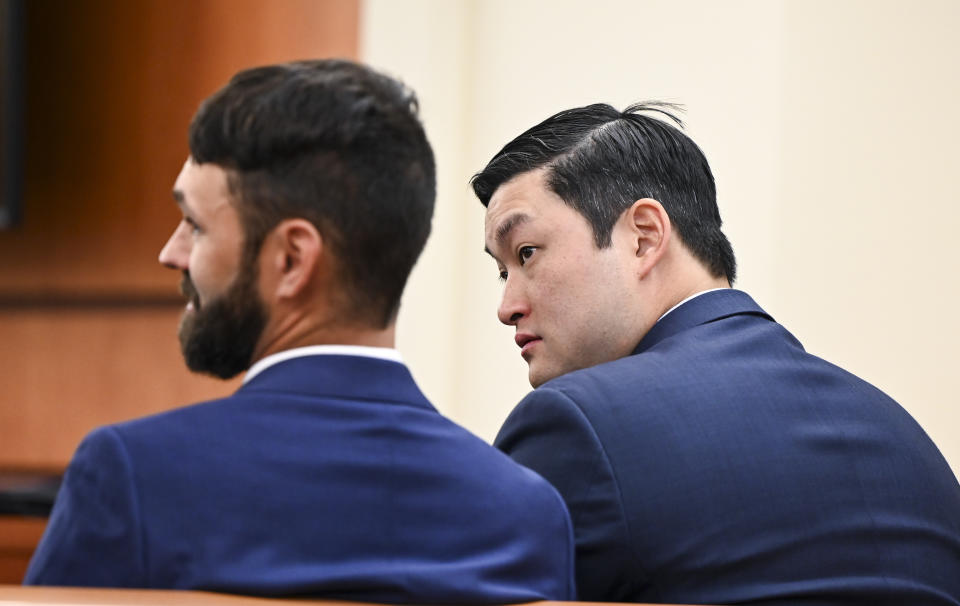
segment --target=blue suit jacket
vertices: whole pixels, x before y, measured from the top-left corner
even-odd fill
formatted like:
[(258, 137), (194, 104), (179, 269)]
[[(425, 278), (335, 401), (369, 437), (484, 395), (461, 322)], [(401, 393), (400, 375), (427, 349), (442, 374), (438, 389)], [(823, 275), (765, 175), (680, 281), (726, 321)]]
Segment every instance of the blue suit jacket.
[(631, 356), (553, 379), (528, 395), (507, 420), (495, 443), (519, 462), (539, 472), (561, 491), (573, 518), (577, 547), (577, 581), (580, 599), (687, 603), (960, 605), (960, 486), (941, 454), (916, 422), (894, 401), (857, 377), (805, 352), (799, 342), (740, 291), (726, 290), (703, 294), (671, 312), (651, 329)]
[(442, 416), (427, 402), (403, 364), (364, 357), (324, 355), (296, 358), (265, 369), (232, 396), (93, 431), (80, 445), (67, 471), (47, 529), (27, 573), (27, 584), (198, 589), (264, 595), (308, 594), (376, 602), (473, 603), (573, 598), (573, 538), (568, 516), (559, 495), (546, 481)]

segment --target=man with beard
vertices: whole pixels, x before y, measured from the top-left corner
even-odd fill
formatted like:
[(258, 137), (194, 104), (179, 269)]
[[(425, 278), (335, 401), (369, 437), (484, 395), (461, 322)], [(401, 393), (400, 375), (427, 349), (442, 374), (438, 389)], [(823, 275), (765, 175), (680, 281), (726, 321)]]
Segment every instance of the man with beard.
[(571, 526), (559, 494), (542, 479), (438, 414), (418, 389), (393, 346), (397, 310), (406, 279), (428, 236), (435, 194), (434, 159), (417, 116), (415, 96), (398, 82), (354, 63), (330, 60), (291, 63), (242, 71), (201, 106), (190, 127), (190, 153), (173, 189), (184, 217), (160, 254), (160, 262), (183, 273), (181, 288), (188, 300), (180, 328), (182, 349), (189, 369), (226, 378), (247, 370), (242, 387), (232, 396), (97, 430), (81, 443), (67, 472), (46, 532), (29, 568), (26, 583), (196, 589), (265, 595), (309, 595), (395, 603), (494, 603), (573, 598)]

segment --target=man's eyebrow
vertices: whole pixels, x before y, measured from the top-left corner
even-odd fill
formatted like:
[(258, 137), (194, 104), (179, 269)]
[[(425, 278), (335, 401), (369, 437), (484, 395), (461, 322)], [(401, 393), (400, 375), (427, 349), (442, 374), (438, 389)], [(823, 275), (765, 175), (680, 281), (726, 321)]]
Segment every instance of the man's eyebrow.
[(531, 220), (531, 217), (524, 213), (517, 213), (512, 215), (498, 227), (495, 238), (498, 245), (503, 243), (508, 237), (511, 231), (516, 227)]
[[(518, 213), (511, 215), (498, 226), (495, 235), (495, 241), (498, 247), (502, 246), (503, 242), (507, 239), (512, 230), (518, 226), (531, 220), (530, 216), (519, 211)], [(493, 256), (493, 254), (487, 246), (484, 251)]]
[(184, 216), (191, 215), (193, 214), (191, 206), (188, 204), (186, 195), (181, 189), (172, 189), (172, 196), (179, 207)]

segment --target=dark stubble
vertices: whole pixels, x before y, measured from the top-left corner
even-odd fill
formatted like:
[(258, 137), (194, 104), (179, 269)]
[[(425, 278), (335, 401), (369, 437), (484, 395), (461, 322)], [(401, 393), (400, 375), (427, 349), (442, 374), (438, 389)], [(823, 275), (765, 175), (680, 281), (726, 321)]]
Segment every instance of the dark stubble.
[(250, 263), (248, 267), (242, 267), (227, 292), (201, 306), (199, 299), (188, 273), (184, 272), (180, 290), (194, 305), (194, 310), (185, 312), (181, 320), (178, 333), (182, 351), (187, 367), (194, 372), (210, 374), (223, 379), (229, 379), (248, 369), (251, 364), (255, 347), (266, 324), (267, 313), (256, 289), (256, 264)]

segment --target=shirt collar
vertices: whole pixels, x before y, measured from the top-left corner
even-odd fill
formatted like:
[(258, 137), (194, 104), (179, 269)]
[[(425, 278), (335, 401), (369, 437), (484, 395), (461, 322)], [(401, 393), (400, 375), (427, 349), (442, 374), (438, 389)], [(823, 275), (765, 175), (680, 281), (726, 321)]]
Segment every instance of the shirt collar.
[(682, 305), (690, 301), (695, 298), (707, 293), (722, 290), (728, 290), (728, 288), (716, 288), (704, 290), (694, 294), (684, 299), (672, 307), (668, 310), (659, 318), (657, 322), (659, 322), (669, 314), (678, 308)]
[(345, 355), (375, 358), (396, 362), (402, 364), (404, 363), (400, 352), (394, 348), (348, 345), (313, 345), (286, 350), (265, 357), (259, 360), (249, 368), (243, 380), (243, 384), (247, 383), (264, 370), (281, 362), (295, 358), (316, 355)]
[(665, 339), (691, 328), (733, 316), (742, 315), (759, 316), (771, 322), (776, 321), (757, 305), (749, 295), (742, 291), (730, 288), (724, 288), (713, 292), (703, 293), (679, 306), (653, 325), (632, 352), (638, 354), (650, 349)]

